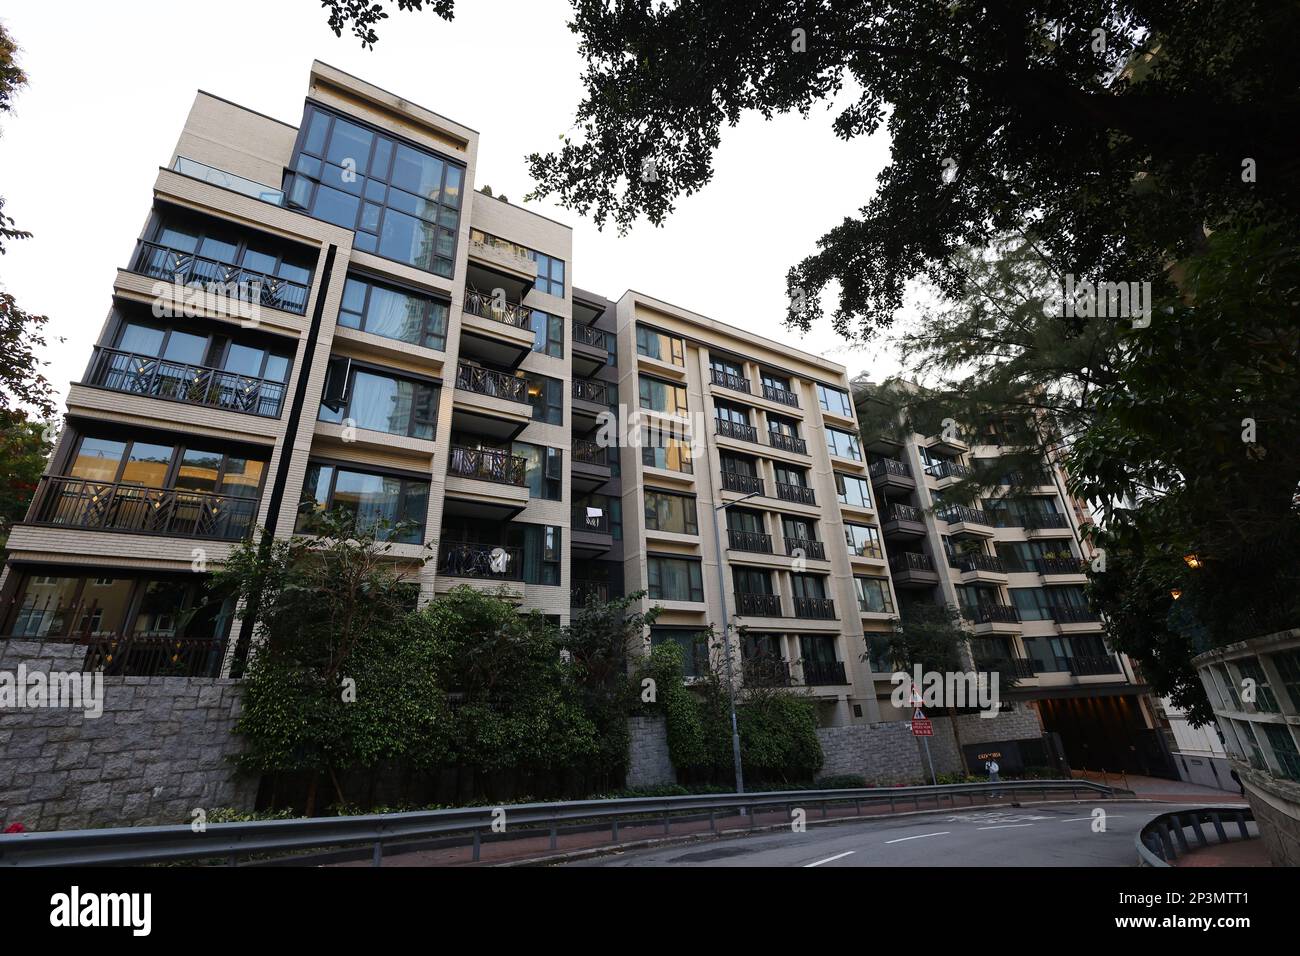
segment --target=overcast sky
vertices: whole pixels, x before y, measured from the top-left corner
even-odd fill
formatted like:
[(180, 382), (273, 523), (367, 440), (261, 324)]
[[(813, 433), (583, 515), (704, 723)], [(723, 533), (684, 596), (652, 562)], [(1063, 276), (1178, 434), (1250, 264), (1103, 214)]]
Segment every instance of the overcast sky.
[[(168, 161), (197, 89), (298, 125), (312, 58), (323, 60), (481, 132), (477, 180), (518, 203), (531, 186), (524, 159), (530, 151), (549, 151), (571, 126), (581, 92), (577, 38), (565, 27), (571, 10), (566, 0), (459, 0), (452, 24), (425, 13), (398, 13), (393, 1), (375, 50), (366, 52), (352, 36), (334, 37), (317, 0), (226, 0), (220, 4), (94, 0), (9, 0), (1, 18), (19, 44), (29, 84), (0, 128), (0, 189), (9, 215), (36, 237), (12, 244), (0, 263), (0, 281), (27, 310), (49, 314), (51, 339), (49, 375), (61, 392), (82, 375), (109, 304), (114, 270), (126, 263), (147, 215), (157, 168)], [(548, 202), (526, 206), (574, 227), (573, 282), (614, 299), (630, 288), (836, 360), (879, 378), (898, 369), (886, 346), (850, 350), (827, 326), (806, 337), (784, 329), (785, 271), (814, 248), (818, 237), (865, 202), (889, 154), (885, 135), (843, 143), (831, 133), (832, 110), (819, 109), (808, 119), (746, 117), (736, 129), (724, 130), (713, 183), (686, 200), (662, 228), (642, 225), (623, 238)]]

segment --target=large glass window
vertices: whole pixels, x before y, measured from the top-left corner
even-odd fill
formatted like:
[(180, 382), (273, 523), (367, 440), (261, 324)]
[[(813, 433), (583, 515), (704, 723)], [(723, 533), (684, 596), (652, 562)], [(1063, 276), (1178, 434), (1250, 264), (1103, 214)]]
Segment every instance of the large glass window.
[(827, 448), (831, 455), (862, 461), (862, 456), (858, 436), (848, 432), (832, 428), (826, 428)]
[(819, 403), (822, 409), (845, 417), (853, 417), (853, 408), (849, 396), (845, 391), (818, 383), (816, 387)]
[(865, 612), (880, 613), (893, 613), (893, 607), (887, 580), (869, 577), (855, 576), (854, 581), (856, 594), (860, 610)]
[[(433, 439), (438, 389), (432, 384), (397, 377), (368, 369), (342, 364), (331, 369), (331, 374), (350, 376), (344, 401), (335, 409), (322, 403), (319, 414), (320, 421), (342, 423), (350, 419), (363, 429), (425, 439)], [(328, 396), (331, 392), (331, 385), (327, 383), (325, 391)]]
[[(169, 215), (153, 232), (153, 246), (146, 246), (142, 252), (143, 257), (137, 268), (145, 274), (169, 279), (176, 274), (175, 252), (182, 252), (293, 282), (303, 287), (310, 286), (313, 261), (309, 253), (292, 248), (286, 251), (277, 247), (276, 241), (262, 234), (238, 229), (223, 221), (180, 215)], [(193, 281), (224, 281), (224, 276), (199, 264), (191, 271)], [(305, 293), (300, 289), (288, 297), (288, 303), (301, 312), (306, 306)]]
[(563, 457), (563, 450), (519, 441), (515, 441), (511, 447), (512, 454), (525, 459), (525, 480), (530, 492), (530, 497), (557, 501), (562, 499)]
[(537, 309), (530, 309), (530, 326), (535, 336), (533, 351), (540, 352), (553, 357), (563, 357), (564, 325), (562, 318)]
[(694, 497), (659, 491), (646, 488), (644, 497), (646, 528), (652, 530), (693, 535), (698, 534), (696, 504)]
[(526, 380), (528, 401), (533, 410), (533, 420), (558, 425), (563, 423), (564, 384), (561, 380), (531, 372), (519, 373)]
[(683, 664), (683, 674), (687, 677), (699, 677), (707, 673), (709, 666), (709, 651), (705, 634), (677, 628), (651, 627), (650, 639), (652, 648), (666, 642), (676, 643), (680, 647)]
[(531, 256), (537, 265), (538, 277), (534, 288), (560, 298), (565, 297), (565, 261), (530, 249)]
[(686, 473), (693, 473), (692, 455), (689, 443), (677, 438), (665, 435), (657, 429), (643, 433), (641, 453), (643, 464), (648, 467), (654, 467)]
[(685, 367), (683, 339), (662, 333), (643, 326), (636, 326), (636, 346), (639, 354), (668, 363)]
[(700, 562), (695, 560), (661, 557), (648, 557), (647, 562), (649, 599), (700, 602), (704, 600)]
[(448, 316), (448, 304), (431, 297), (385, 285), (357, 276), (349, 276), (345, 285), (338, 321), (342, 326), (389, 338), (438, 350), (444, 350)]
[(291, 173), (285, 178), (289, 205), (306, 210), (309, 215), (355, 231), (355, 247), (447, 277), (452, 276), (464, 176), (463, 166), (311, 104), (306, 110)]
[(66, 476), (91, 481), (150, 488), (172, 488), (249, 498), (257, 497), (266, 463), (243, 455), (191, 446), (85, 436), (79, 440), (77, 450), (66, 469)]
[(686, 389), (682, 386), (643, 375), (639, 377), (640, 408), (681, 416), (688, 414)]
[(1009, 591), (1011, 599), (1018, 610), (1023, 621), (1046, 620), (1053, 620), (1052, 607), (1045, 591), (1041, 588), (1011, 588)]
[(313, 462), (308, 465), (296, 528), (298, 532), (313, 533), (318, 513), (337, 509), (347, 513), (360, 529), (373, 530), (389, 540), (408, 543), (420, 543), (423, 539), (429, 489), (428, 481), (359, 471), (330, 464)]
[(857, 556), (876, 558), (882, 557), (879, 535), (874, 527), (850, 523), (846, 523), (844, 527), (846, 541), (850, 554)]

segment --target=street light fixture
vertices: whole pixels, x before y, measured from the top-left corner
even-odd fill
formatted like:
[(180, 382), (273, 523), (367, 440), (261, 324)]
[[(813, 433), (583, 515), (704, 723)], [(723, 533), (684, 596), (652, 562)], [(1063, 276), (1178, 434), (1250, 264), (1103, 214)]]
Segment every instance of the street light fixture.
[(722, 549), (718, 515), (729, 507), (739, 504), (751, 498), (760, 496), (762, 492), (752, 492), (740, 498), (714, 507), (713, 526), (717, 559), (717, 573), (722, 613), (722, 624), (728, 682), (733, 757), (736, 787), (736, 793), (744, 793), (744, 785), (735, 698), (733, 658), (729, 633), (730, 629), (725, 578), (722, 565)]

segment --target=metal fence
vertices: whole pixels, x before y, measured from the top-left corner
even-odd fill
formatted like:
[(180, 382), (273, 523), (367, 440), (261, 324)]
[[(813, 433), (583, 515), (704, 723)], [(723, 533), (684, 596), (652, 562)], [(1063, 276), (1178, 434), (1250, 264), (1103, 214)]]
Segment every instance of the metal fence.
[(556, 848), (560, 829), (580, 824), (609, 826), (613, 842), (620, 841), (620, 825), (661, 821), (664, 834), (670, 834), (673, 817), (707, 818), (714, 833), (719, 816), (742, 816), (752, 828), (758, 811), (820, 808), (823, 817), (832, 805), (853, 806), (859, 815), (866, 804), (898, 809), (974, 805), (978, 796), (1016, 800), (1082, 794), (1105, 798), (1131, 795), (1126, 791), (1080, 780), (1034, 780), (916, 787), (813, 790), (536, 803), (400, 813), (212, 824), (197, 832), (189, 825), (41, 832), (0, 835), (0, 866), (132, 865), (209, 860), (234, 865), (253, 854), (264, 857), (325, 848), (370, 847), (373, 865), (379, 866), (386, 846), (432, 838), (463, 837), (478, 862), (483, 838), (506, 826), (502, 837), (533, 837), (549, 832), (551, 849)]
[[(1254, 819), (1250, 808), (1237, 806), (1216, 806), (1184, 809), (1161, 814), (1144, 825), (1135, 838), (1139, 866), (1168, 867), (1172, 861), (1194, 849), (1231, 842), (1230, 827), (1235, 826), (1241, 840), (1254, 839), (1246, 824)], [(1206, 823), (1212, 827), (1213, 840), (1207, 838)], [(1195, 842), (1194, 846), (1188, 839), (1189, 829)]]

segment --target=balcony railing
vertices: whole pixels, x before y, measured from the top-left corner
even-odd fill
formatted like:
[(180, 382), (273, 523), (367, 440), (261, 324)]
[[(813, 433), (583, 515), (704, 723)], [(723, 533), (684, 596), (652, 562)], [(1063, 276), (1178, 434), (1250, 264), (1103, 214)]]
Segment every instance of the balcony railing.
[(1119, 662), (1113, 655), (1096, 656), (1088, 655), (1069, 658), (1069, 670), (1072, 675), (1079, 676), (1087, 676), (1122, 673)]
[(478, 578), (517, 581), (522, 579), (522, 548), (457, 541), (442, 541), (439, 546), (438, 573), (453, 577)]
[(464, 300), (464, 310), (471, 314), (518, 328), (530, 328), (532, 309), (519, 303), (497, 298), (493, 294), (467, 289)]
[(1066, 517), (1063, 513), (1045, 512), (1044, 513), (1024, 514), (1023, 519), (1023, 526), (1027, 529), (1056, 529), (1069, 527)]
[(788, 556), (801, 556), (818, 560), (825, 560), (825, 555), (824, 543), (820, 541), (800, 538), (785, 538), (785, 551)]
[(806, 597), (794, 596), (795, 617), (809, 619), (834, 619), (836, 615), (833, 599), (821, 597)]
[(1090, 608), (1060, 605), (1051, 607), (1050, 612), (1052, 619), (1058, 623), (1091, 623), (1100, 621), (1098, 614)]
[(496, 398), (527, 404), (528, 400), (526, 379), (483, 367), (458, 362), (456, 380), (456, 388)]
[(521, 487), (526, 485), (526, 459), (498, 450), (452, 446), (448, 468), (449, 473), (457, 476)]
[(791, 679), (789, 663), (783, 659), (764, 655), (745, 659), (742, 663), (743, 682), (752, 687), (785, 687), (790, 685)]
[(1046, 472), (1033, 472), (1013, 471), (999, 477), (998, 484), (1010, 486), (1017, 485), (1028, 487), (1034, 487), (1053, 484)]
[(757, 429), (749, 425), (735, 422), (725, 419), (715, 419), (717, 436), (730, 438), (757, 444), (759, 439)]
[(608, 462), (606, 448), (593, 441), (586, 439), (574, 439), (572, 443), (572, 453), (575, 461), (598, 466), (606, 466)]
[(954, 504), (946, 506), (936, 511), (936, 517), (950, 523), (972, 523), (993, 527), (993, 519), (987, 512), (967, 506)]
[(782, 616), (780, 596), (775, 594), (771, 594), (744, 592), (736, 592), (737, 615), (744, 616), (775, 617)]
[(609, 603), (609, 584), (605, 582), (581, 580), (575, 580), (571, 582), (570, 595), (570, 607), (584, 607), (590, 599), (602, 604)]
[(772, 553), (772, 539), (770, 534), (752, 531), (731, 529), (727, 529), (728, 537), (728, 547), (732, 550), (759, 553)]
[(1001, 574), (1007, 573), (1005, 567), (999, 558), (983, 554), (966, 554), (949, 556), (949, 563), (951, 567), (964, 573), (979, 571)]
[(902, 551), (890, 555), (889, 564), (892, 571), (898, 572), (911, 570), (932, 572), (935, 570), (932, 560), (929, 555), (917, 552)]
[(571, 522), (573, 531), (586, 533), (607, 535), (611, 533), (610, 516), (603, 508), (601, 513), (597, 515), (588, 514), (584, 507), (574, 508), (571, 514)]
[(754, 494), (763, 495), (765, 492), (763, 479), (755, 475), (751, 475), (723, 470), (722, 475), (722, 485), (724, 489), (746, 494)]
[(777, 481), (776, 486), (778, 496), (781, 500), (810, 505), (816, 505), (815, 493), (813, 489), (805, 486), (784, 483)]
[(103, 347), (95, 347), (87, 384), (112, 390), (267, 417), (278, 417), (283, 405), (285, 385), (280, 382), (245, 376), (210, 367), (173, 362), (151, 356)]
[(772, 447), (798, 454), (807, 454), (807, 442), (803, 439), (774, 430), (769, 430), (769, 439)]
[(603, 330), (594, 327), (581, 324), (574, 321), (571, 325), (574, 342), (598, 348), (603, 351), (608, 351), (607, 333)]
[(1021, 619), (1017, 608), (1011, 605), (991, 604), (982, 604), (972, 607), (968, 606), (962, 608), (962, 616), (968, 620), (976, 624), (1005, 623), (1020, 623)]
[(1025, 658), (976, 660), (976, 671), (996, 672), (1007, 678), (1031, 678), (1035, 676), (1035, 671), (1033, 661)]
[(893, 458), (880, 458), (869, 465), (869, 476), (874, 477), (889, 475), (907, 478), (912, 478), (911, 468), (905, 463)]
[(607, 383), (598, 380), (579, 378), (574, 378), (572, 382), (572, 395), (575, 400), (585, 401), (604, 406), (609, 405)]
[(171, 488), (159, 488), (101, 482), (69, 477), (44, 477), (32, 507), (33, 523), (91, 529), (222, 540), (241, 540), (249, 534), (256, 519), (258, 499)]
[(795, 408), (799, 408), (798, 396), (793, 392), (784, 388), (766, 383), (762, 385), (763, 396), (768, 400), (786, 405)]
[(1042, 558), (1033, 560), (1034, 569), (1041, 575), (1053, 575), (1076, 574), (1084, 573), (1086, 565), (1081, 560), (1072, 558)]
[(750, 380), (742, 376), (727, 372), (714, 368), (711, 372), (711, 378), (713, 383), (722, 387), (752, 395)]
[(183, 175), (202, 180), (210, 183), (277, 206), (283, 206), (285, 197), (282, 190), (246, 178), (199, 162), (185, 157), (178, 156), (173, 165), (173, 170)]
[(83, 665), (83, 671), (101, 671), (108, 676), (218, 677), (220, 673), (225, 647), (224, 641), (207, 638), (189, 638), (161, 635), (128, 634), (124, 636), (100, 637), (87, 641), (87, 650)]
[(930, 465), (925, 469), (926, 473), (937, 479), (941, 479), (950, 477), (959, 479), (969, 477), (974, 473), (972, 468), (955, 462), (941, 461)]
[(921, 510), (911, 506), (899, 504), (892, 504), (885, 511), (885, 521), (906, 521), (918, 523), (924, 523), (924, 516)]
[(247, 301), (300, 315), (305, 314), (309, 291), (307, 285), (245, 268), (178, 249), (146, 241), (140, 241), (131, 271), (165, 281), (202, 287), (214, 297), (214, 308), (226, 310), (230, 301)]
[(811, 686), (843, 685), (848, 683), (844, 663), (840, 661), (817, 661), (803, 660), (802, 667), (804, 684)]

